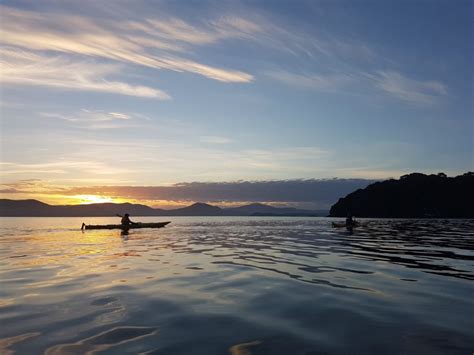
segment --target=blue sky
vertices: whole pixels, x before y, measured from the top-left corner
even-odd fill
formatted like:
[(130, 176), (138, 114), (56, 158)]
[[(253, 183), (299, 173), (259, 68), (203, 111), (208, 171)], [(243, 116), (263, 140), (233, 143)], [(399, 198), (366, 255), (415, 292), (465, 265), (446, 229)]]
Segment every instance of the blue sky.
[(1, 195), (16, 198), (32, 196), (50, 200), (53, 193), (86, 186), (168, 186), (183, 182), (216, 182), (343, 178), (382, 179), (412, 172), (459, 174), (473, 169), (473, 3), (469, 1), (257, 1), (242, 2), (166, 1), (63, 2), (53, 1), (3, 1), (1, 5), (1, 144), (2, 182), (6, 191), (22, 191)]

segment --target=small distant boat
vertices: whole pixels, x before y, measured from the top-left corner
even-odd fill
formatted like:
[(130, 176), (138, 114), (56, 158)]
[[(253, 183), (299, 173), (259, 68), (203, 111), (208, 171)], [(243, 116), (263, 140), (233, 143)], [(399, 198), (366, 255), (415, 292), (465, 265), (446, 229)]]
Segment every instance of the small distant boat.
[(362, 225), (358, 222), (354, 222), (353, 224), (349, 224), (349, 225), (344, 222), (340, 223), (336, 222), (332, 222), (332, 227), (335, 228), (352, 228), (359, 227)]
[(148, 228), (160, 228), (164, 227), (170, 223), (172, 222), (168, 221), (167, 222), (147, 223), (136, 223), (128, 225), (117, 224), (99, 225), (86, 225), (84, 222), (82, 225), (81, 230), (88, 229), (116, 229), (127, 230), (131, 229)]

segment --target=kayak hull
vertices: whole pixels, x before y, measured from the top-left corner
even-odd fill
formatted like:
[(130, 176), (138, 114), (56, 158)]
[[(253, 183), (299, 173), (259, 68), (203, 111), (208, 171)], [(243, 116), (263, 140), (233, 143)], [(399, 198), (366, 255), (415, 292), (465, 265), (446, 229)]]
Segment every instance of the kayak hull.
[(172, 222), (166, 221), (168, 222), (148, 223), (139, 223), (128, 225), (115, 224), (103, 225), (87, 225), (83, 224), (83, 227), (80, 229), (87, 229), (85, 230), (94, 229), (116, 229), (127, 230), (131, 229), (150, 228), (162, 228)]

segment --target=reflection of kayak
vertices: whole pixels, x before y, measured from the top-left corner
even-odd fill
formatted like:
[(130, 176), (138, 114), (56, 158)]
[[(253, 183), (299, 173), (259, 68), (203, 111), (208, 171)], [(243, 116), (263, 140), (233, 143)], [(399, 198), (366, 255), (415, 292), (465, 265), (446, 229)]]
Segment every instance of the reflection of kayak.
[(343, 222), (341, 223), (336, 222), (332, 222), (333, 229), (334, 228), (352, 228), (359, 227), (361, 223), (355, 222), (352, 224), (347, 225), (347, 224)]
[(102, 225), (87, 225), (83, 223), (81, 230), (86, 229), (119, 229), (126, 230), (130, 229), (147, 228), (161, 228), (172, 222), (167, 221), (169, 222), (147, 223), (136, 223), (129, 225), (116, 224)]

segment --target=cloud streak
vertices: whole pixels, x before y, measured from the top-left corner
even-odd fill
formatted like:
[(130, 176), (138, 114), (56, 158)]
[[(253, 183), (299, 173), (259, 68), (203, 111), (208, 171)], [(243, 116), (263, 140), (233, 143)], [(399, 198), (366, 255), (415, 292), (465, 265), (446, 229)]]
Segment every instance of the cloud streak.
[(287, 85), (326, 92), (348, 92), (355, 87), (370, 93), (380, 93), (404, 102), (422, 105), (432, 105), (448, 95), (448, 90), (446, 86), (438, 81), (432, 80), (421, 81), (412, 79), (396, 71), (376, 71), (372, 73), (355, 70), (349, 74), (343, 72), (327, 74), (313, 73), (297, 73), (280, 70), (266, 72), (266, 75), (271, 78)]
[(112, 75), (117, 75), (120, 70), (120, 66), (111, 64), (97, 63), (89, 61), (77, 61), (58, 56), (44, 55), (31, 52), (20, 51), (10, 48), (0, 48), (0, 70), (2, 77), (2, 82), (8, 84), (26, 85), (45, 86), (70, 90), (75, 90), (101, 92), (140, 97), (164, 100), (171, 97), (163, 91), (146, 86), (134, 85), (119, 81), (111, 81), (106, 79)]
[[(66, 55), (77, 55), (158, 69), (195, 74), (214, 80), (231, 83), (248, 83), (255, 80), (253, 75), (244, 71), (222, 68), (193, 60), (195, 49), (233, 40), (245, 40), (298, 58), (309, 63), (322, 65), (330, 71), (323, 73), (309, 70), (300, 73), (283, 70), (266, 71), (266, 75), (285, 84), (328, 92), (347, 91), (358, 85), (370, 88), (369, 94), (378, 92), (408, 103), (430, 105), (446, 95), (448, 90), (444, 84), (433, 80), (419, 81), (392, 70), (374, 70), (368, 73), (361, 64), (374, 64), (374, 60), (389, 63), (365, 43), (354, 39), (343, 38), (322, 30), (312, 33), (306, 33), (300, 29), (273, 23), (270, 18), (256, 12), (247, 13), (245, 18), (232, 14), (222, 15), (212, 19), (200, 19), (192, 23), (170, 15), (163, 11), (158, 15), (151, 15), (138, 6), (136, 13), (130, 13), (119, 5), (116, 10), (121, 14), (119, 18), (107, 14), (97, 5), (97, 16), (82, 16), (63, 13), (61, 5), (53, 15), (47, 12), (34, 12), (7, 6), (0, 6), (2, 13), (2, 33), (0, 43), (12, 47), (21, 47), (25, 51), (43, 51), (59, 53)], [(167, 98), (167, 94), (155, 89), (131, 86), (120, 82), (95, 81), (86, 75), (73, 87), (86, 90), (115, 92), (135, 96)], [(48, 86), (72, 87), (49, 77), (44, 82)], [(27, 81), (24, 75), (21, 80), (16, 78), (15, 83), (38, 85), (41, 81)], [(60, 65), (80, 66), (85, 63), (73, 65), (62, 57)], [(62, 78), (62, 72), (51, 73), (51, 77)], [(31, 65), (30, 73), (42, 69)]]
[(341, 73), (331, 74), (327, 74), (305, 73), (306, 74), (295, 73), (279, 70), (281, 71), (270, 71), (265, 74), (270, 77), (276, 80), (284, 83), (288, 85), (330, 92), (338, 90), (346, 86), (354, 81), (353, 77), (349, 75)]
[(69, 114), (67, 113), (43, 112), (38, 113), (40, 116), (50, 120), (58, 120), (63, 121), (77, 128), (94, 129), (110, 129), (121, 128), (142, 127), (144, 122), (149, 121), (148, 117), (134, 113), (110, 112), (99, 110), (82, 109), (78, 112)]
[(57, 13), (53, 15), (33, 12), (1, 6), (2, 16), (2, 30), (1, 43), (5, 45), (19, 47), (30, 50), (51, 51), (101, 58), (144, 66), (157, 69), (165, 69), (180, 72), (187, 72), (201, 75), (218, 81), (247, 83), (253, 80), (253, 76), (241, 71), (224, 69), (207, 65), (183, 57), (176, 54), (189, 49), (186, 45), (201, 45), (211, 43), (223, 38), (238, 36), (240, 32), (228, 26), (225, 32), (212, 32), (201, 30), (178, 19), (165, 20), (155, 19), (147, 19), (143, 22), (139, 22), (127, 20), (117, 21), (110, 19), (103, 19), (99, 21), (92, 18)]
[(437, 81), (420, 81), (408, 78), (399, 73), (392, 71), (380, 71), (375, 75), (369, 76), (373, 81), (375, 86), (384, 92), (401, 100), (406, 102), (431, 105), (437, 102), (442, 97), (447, 95), (448, 93), (446, 86)]
[(109, 175), (124, 174), (131, 171), (123, 168), (115, 168), (97, 161), (88, 161), (85, 160), (81, 161), (63, 161), (51, 163), (24, 163), (4, 162), (0, 162), (0, 166), (3, 175), (8, 176), (8, 175), (27, 174), (42, 174), (51, 175), (76, 174), (85, 171), (94, 171), (96, 175)]

